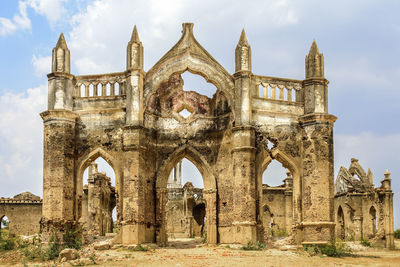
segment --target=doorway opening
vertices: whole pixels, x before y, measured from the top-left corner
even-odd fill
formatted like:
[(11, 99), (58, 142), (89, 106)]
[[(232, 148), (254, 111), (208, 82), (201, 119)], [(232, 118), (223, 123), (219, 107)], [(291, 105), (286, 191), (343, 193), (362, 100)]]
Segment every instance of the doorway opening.
[(115, 173), (112, 167), (101, 156), (90, 162), (83, 174), (82, 211), (82, 215), (80, 221), (88, 235), (101, 236), (111, 234), (116, 232), (116, 223), (117, 215), (116, 208), (117, 196), (115, 186)]
[(169, 243), (172, 242), (185, 246), (192, 245), (199, 242), (206, 234), (206, 204), (203, 195), (204, 184), (202, 175), (195, 165), (189, 160), (185, 158), (177, 163), (170, 173), (168, 180), (168, 200), (166, 204), (166, 230)]

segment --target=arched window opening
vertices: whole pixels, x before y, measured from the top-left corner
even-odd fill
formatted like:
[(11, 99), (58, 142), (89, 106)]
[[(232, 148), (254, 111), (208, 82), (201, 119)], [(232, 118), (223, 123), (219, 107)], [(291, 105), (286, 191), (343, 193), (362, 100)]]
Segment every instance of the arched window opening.
[(377, 215), (376, 210), (372, 205), (369, 212), (370, 221), (371, 233), (370, 237), (374, 237), (376, 235), (377, 231)]
[(94, 92), (95, 88), (94, 90), (94, 86), (95, 85), (91, 84), (89, 86), (89, 96), (92, 97), (94, 96)]
[(8, 229), (9, 227), (9, 220), (7, 216), (3, 216), (1, 219), (0, 229)]
[(81, 84), (80, 89), (80, 96), (82, 97), (86, 97), (85, 92), (85, 85), (83, 84)]
[(183, 90), (186, 91), (194, 91), (202, 95), (204, 95), (210, 98), (212, 98), (216, 92), (218, 90), (217, 89), (212, 83), (208, 83), (201, 75), (193, 74), (191, 72), (187, 71), (183, 73), (182, 72), (181, 76), (184, 82), (183, 86)]
[(115, 224), (117, 216), (116, 211), (116, 201), (117, 197), (115, 189), (115, 173), (113, 169), (102, 157), (98, 157), (96, 160), (92, 161), (84, 172), (83, 179), (82, 215), (80, 221), (87, 230), (89, 235), (97, 235), (101, 236), (107, 233), (112, 233), (116, 231), (116, 225)]
[(265, 240), (269, 239), (272, 235), (272, 231), (274, 224), (274, 216), (270, 209), (266, 204), (263, 209), (263, 216), (264, 234), (264, 238)]
[(272, 187), (273, 186), (285, 186), (287, 182), (289, 186), (291, 184), (290, 178), (291, 179), (292, 179), (291, 175), (288, 169), (284, 168), (281, 163), (276, 160), (272, 160), (265, 170), (262, 176), (262, 184), (266, 186)]
[(339, 234), (338, 236), (341, 240), (345, 240), (345, 223), (343, 210), (341, 206), (339, 206), (337, 214), (337, 218)]
[(168, 237), (171, 241), (180, 238), (200, 238), (204, 236), (206, 232), (205, 226), (206, 214), (206, 204), (203, 197), (203, 189), (204, 187), (203, 178), (200, 172), (192, 162), (184, 158), (183, 160), (179, 161), (171, 171), (168, 180), (168, 201), (166, 205), (166, 210), (167, 232)]
[(0, 237), (5, 238), (9, 237), (8, 236), (8, 234), (9, 226), (10, 222), (7, 216), (2, 216), (0, 219)]

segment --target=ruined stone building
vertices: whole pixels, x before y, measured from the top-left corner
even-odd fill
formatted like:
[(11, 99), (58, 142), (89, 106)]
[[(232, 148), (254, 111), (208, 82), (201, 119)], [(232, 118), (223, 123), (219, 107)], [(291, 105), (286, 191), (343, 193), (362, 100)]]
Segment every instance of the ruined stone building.
[(335, 200), (334, 202), (336, 223), (336, 236), (343, 240), (351, 240), (372, 239), (374, 242), (381, 243), (390, 248), (394, 246), (394, 242), (393, 193), (391, 189), (391, 184), (390, 173), (386, 171), (380, 187), (374, 188), (373, 179), (373, 175), (370, 168), (367, 174), (356, 159), (351, 159), (351, 163), (349, 168), (341, 167), (335, 183)]
[[(62, 34), (53, 50), (52, 71), (48, 76), (48, 108), (41, 115), (44, 125), (43, 216), (41, 226), (43, 237), (54, 227), (62, 231), (66, 226), (77, 227), (84, 211), (83, 171), (98, 157), (104, 158), (115, 171), (116, 181), (115, 187), (118, 234), (114, 241), (124, 244), (151, 242), (167, 243), (168, 213), (168, 181), (172, 168), (185, 157), (194, 163), (203, 177), (204, 187), (201, 198), (204, 204), (205, 216), (204, 220), (208, 243), (246, 243), (264, 240), (265, 222), (268, 213), (263, 204), (264, 190), (267, 202), (277, 192), (285, 192), (285, 226), (298, 244), (324, 244), (333, 240), (335, 236), (333, 125), (337, 117), (328, 113), (328, 83), (324, 75), (324, 58), (314, 41), (305, 60), (305, 78), (300, 80), (257, 75), (252, 72), (252, 53), (244, 30), (234, 51), (235, 69), (232, 75), (208, 53), (194, 37), (193, 24), (184, 22), (181, 39), (147, 72), (143, 67), (143, 46), (135, 26), (127, 46), (126, 69), (116, 73), (89, 75), (74, 75), (70, 73), (70, 52)], [(273, 159), (278, 161), (291, 173), (291, 189), (269, 189), (262, 186), (262, 174)], [(212, 98), (197, 93), (195, 87), (189, 91), (183, 90), (182, 74), (187, 71), (200, 76), (217, 88)], [(180, 116), (183, 109), (190, 113), (189, 117)], [(192, 190), (188, 187), (185, 192), (189, 196)], [(192, 204), (199, 205), (194, 198)]]
[(9, 221), (9, 230), (11, 233), (23, 235), (31, 235), (40, 232), (40, 222), (42, 215), (42, 201), (40, 197), (36, 196), (29, 192), (25, 192), (20, 194), (16, 195), (12, 198), (0, 198), (0, 223), (3, 218), (7, 217)]
[[(97, 171), (97, 165), (94, 161), (89, 167), (88, 184), (84, 186), (83, 192), (82, 213), (80, 220), (80, 225), (85, 234), (90, 235), (103, 235), (113, 232), (113, 224), (112, 211), (115, 206), (115, 188), (111, 186), (110, 179), (105, 174)], [(27, 235), (33, 235), (40, 232), (40, 221), (42, 217), (42, 199), (38, 196), (36, 196), (29, 192), (25, 192), (17, 195), (12, 198), (0, 198), (0, 222), (3, 217), (7, 217), (9, 221), (9, 230), (12, 234)]]

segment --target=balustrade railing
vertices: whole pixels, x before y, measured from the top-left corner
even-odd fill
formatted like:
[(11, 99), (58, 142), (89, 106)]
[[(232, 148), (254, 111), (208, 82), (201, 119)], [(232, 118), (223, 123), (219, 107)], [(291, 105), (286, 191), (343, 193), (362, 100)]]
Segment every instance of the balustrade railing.
[(303, 102), (303, 98), (302, 81), (298, 80), (279, 78), (263, 76), (254, 76), (256, 87), (256, 91), (254, 95), (260, 98), (271, 100), (275, 100), (288, 102), (293, 103), (298, 103)]
[(112, 73), (110, 74), (96, 75), (92, 75), (76, 76), (76, 81), (74, 93), (74, 96), (79, 98), (110, 97), (121, 96), (126, 94), (126, 79), (123, 73)]

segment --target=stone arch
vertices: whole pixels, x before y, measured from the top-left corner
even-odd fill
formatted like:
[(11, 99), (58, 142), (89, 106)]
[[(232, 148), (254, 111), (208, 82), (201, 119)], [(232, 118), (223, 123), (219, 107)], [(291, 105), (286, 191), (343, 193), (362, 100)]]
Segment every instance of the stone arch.
[(345, 240), (346, 235), (345, 230), (345, 219), (344, 212), (342, 206), (339, 205), (336, 216), (337, 216), (337, 223), (338, 229), (337, 234), (338, 232), (338, 236), (341, 240)]
[(206, 159), (195, 149), (188, 145), (184, 145), (173, 152), (167, 159), (163, 161), (160, 167), (157, 175), (156, 184), (156, 188), (166, 188), (169, 174), (174, 166), (180, 161), (184, 158), (186, 158), (192, 162), (200, 172), (203, 179), (204, 189), (217, 189), (217, 185), (216, 178), (213, 172), (211, 167), (208, 163)]
[(215, 244), (218, 242), (217, 223), (217, 186), (216, 177), (210, 166), (204, 156), (192, 147), (188, 145), (184, 145), (176, 150), (166, 159), (162, 163), (157, 173), (156, 182), (156, 224), (158, 228), (156, 231), (156, 238), (157, 243), (167, 243), (166, 223), (166, 204), (168, 200), (167, 183), (169, 174), (172, 169), (178, 162), (184, 158), (186, 158), (192, 162), (200, 172), (202, 176), (204, 185), (203, 194), (204, 202), (206, 206), (207, 244)]
[(81, 215), (81, 209), (79, 201), (82, 195), (83, 189), (83, 176), (84, 172), (91, 162), (95, 161), (99, 157), (103, 158), (112, 168), (115, 174), (115, 185), (117, 201), (117, 221), (120, 221), (122, 218), (122, 214), (119, 210), (122, 206), (122, 192), (123, 187), (122, 174), (121, 164), (111, 155), (103, 149), (98, 147), (84, 155), (78, 162), (77, 167), (75, 171), (76, 205), (75, 204), (76, 213), (75, 215), (77, 220)]
[(371, 205), (371, 206), (368, 213), (369, 220), (368, 220), (370, 232), (370, 236), (373, 237), (377, 234), (378, 229), (378, 214), (377, 209), (373, 206), (375, 205)]
[(174, 74), (180, 74), (188, 70), (192, 73), (200, 75), (208, 82), (213, 84), (224, 93), (227, 98), (233, 114), (234, 115), (234, 79), (196, 40), (193, 33), (193, 23), (184, 23), (183, 28), (182, 35), (179, 41), (175, 44), (173, 48), (164, 55), (146, 74), (144, 82), (144, 91), (143, 91), (145, 103), (145, 106), (149, 99), (150, 95), (154, 93), (159, 87), (162, 82), (168, 81), (169, 77)]
[[(294, 159), (290, 156), (286, 154), (276, 147), (274, 147), (270, 152), (264, 149), (260, 152), (258, 161), (257, 162), (256, 172), (257, 184), (259, 187), (259, 200), (261, 204), (263, 200), (262, 183), (262, 176), (263, 172), (267, 169), (272, 160), (276, 160), (281, 163), (283, 167), (289, 170), (292, 175), (293, 179), (293, 194), (292, 201), (293, 207), (292, 218), (292, 226), (301, 223), (302, 211), (301, 206), (299, 205), (301, 197), (301, 178), (299, 168)], [(260, 205), (258, 210), (259, 214), (259, 222), (264, 222), (264, 216), (263, 205)]]

